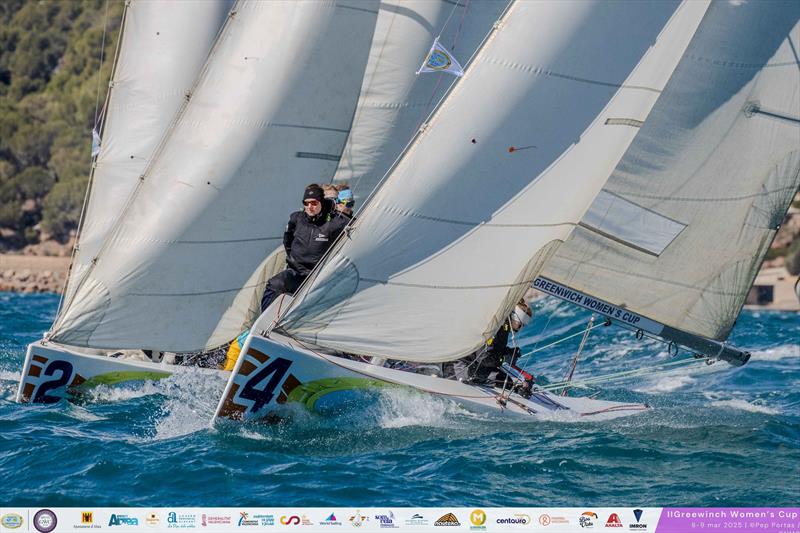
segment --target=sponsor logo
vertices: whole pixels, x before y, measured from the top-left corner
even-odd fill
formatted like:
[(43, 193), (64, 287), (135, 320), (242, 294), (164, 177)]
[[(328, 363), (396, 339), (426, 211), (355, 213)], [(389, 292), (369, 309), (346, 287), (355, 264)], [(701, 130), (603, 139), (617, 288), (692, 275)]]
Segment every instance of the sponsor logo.
[(608, 518), (605, 525), (606, 528), (613, 527), (623, 527), (622, 522), (619, 517), (617, 513), (611, 513)]
[(486, 529), (485, 525), (487, 517), (485, 512), (480, 509), (474, 509), (470, 514), (469, 518), (471, 523), (470, 530), (475, 531), (485, 531)]
[(633, 512), (636, 522), (637, 523), (629, 523), (629, 530), (634, 531), (642, 531), (646, 530), (648, 526), (647, 523), (642, 523), (641, 520), (643, 513), (643, 509), (634, 509)]
[(538, 516), (538, 520), (539, 524), (545, 527), (556, 524), (562, 524), (564, 525), (569, 524), (569, 520), (567, 518), (559, 516), (553, 516), (545, 513)]
[(295, 515), (289, 516), (283, 515), (280, 519), (280, 523), (284, 525), (296, 525), (300, 524), (301, 520), (300, 517)]
[(258, 521), (259, 525), (264, 526), (275, 526), (275, 519), (274, 515), (268, 514), (253, 514), (253, 519)]
[(515, 525), (524, 525), (531, 524), (532, 520), (530, 516), (526, 514), (516, 514), (512, 517), (504, 517), (496, 519), (496, 524)]
[(331, 526), (341, 526), (342, 522), (336, 519), (335, 513), (331, 513), (324, 521), (317, 522), (320, 524), (318, 525)]
[(364, 523), (369, 521), (369, 517), (361, 514), (358, 509), (355, 514), (349, 518), (350, 523), (355, 527), (361, 527)]
[(94, 524), (93, 517), (93, 512), (89, 511), (85, 511), (80, 513), (80, 524), (73, 524), (73, 529), (98, 529), (102, 527), (102, 526), (98, 524)]
[(452, 63), (451, 59), (447, 53), (440, 49), (435, 49), (430, 55), (427, 62), (427, 65), (430, 69), (438, 71), (442, 70), (446, 70)]
[(456, 516), (452, 513), (447, 513), (434, 522), (434, 526), (459, 526), (461, 525)]
[(425, 526), (429, 525), (429, 520), (424, 518), (424, 516), (416, 512), (410, 519), (406, 519), (404, 523), (408, 526)]
[[(219, 525), (231, 525), (233, 521), (233, 517), (229, 515), (211, 515), (203, 514), (202, 519), (201, 525), (205, 527), (206, 526)], [(267, 515), (271, 517), (273, 515)], [(273, 523), (274, 525), (274, 518)]]
[(196, 528), (196, 514), (184, 514), (173, 512), (169, 512), (167, 516), (167, 528)]
[(121, 514), (111, 514), (109, 521), (109, 526), (123, 526), (127, 525), (132, 526), (139, 526), (138, 518), (127, 515)]
[(21, 515), (14, 513), (4, 514), (0, 519), (0, 525), (5, 528), (10, 529), (17, 529), (21, 527), (23, 523), (23, 518)]
[(150, 513), (146, 516), (145, 521), (146, 525), (153, 527), (160, 525), (161, 521), (160, 516), (156, 513)]
[(258, 526), (260, 521), (253, 519), (249, 518), (248, 512), (240, 512), (240, 517), (238, 521), (238, 526)]
[(57, 524), (57, 518), (54, 512), (48, 509), (43, 509), (34, 514), (33, 523), (36, 530), (42, 533), (49, 533), (55, 529)]
[(378, 514), (374, 515), (374, 518), (379, 521), (380, 528), (395, 528), (399, 527), (395, 522), (395, 516), (392, 511), (389, 511), (388, 514)]
[(582, 528), (594, 528), (594, 520), (598, 520), (598, 515), (593, 512), (588, 511), (581, 514), (579, 518), (579, 523)]

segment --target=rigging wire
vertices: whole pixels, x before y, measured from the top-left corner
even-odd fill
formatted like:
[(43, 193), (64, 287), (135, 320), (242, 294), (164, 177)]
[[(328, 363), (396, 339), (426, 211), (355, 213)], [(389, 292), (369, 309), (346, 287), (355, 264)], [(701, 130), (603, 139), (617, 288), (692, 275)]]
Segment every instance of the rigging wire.
[(97, 88), (96, 93), (96, 97), (93, 129), (97, 128), (99, 120), (98, 113), (102, 75), (102, 70), (104, 59), (105, 43), (107, 31), (109, 0), (106, 0), (105, 5), (105, 11), (103, 29), (100, 52)]
[[(572, 381), (572, 377), (577, 366), (578, 360), (586, 344), (589, 335), (593, 327), (595, 319), (595, 314), (592, 314), (586, 329), (583, 334), (583, 336), (578, 349), (574, 357), (569, 371), (565, 381), (568, 383)], [(560, 395), (566, 396), (567, 392), (567, 387), (565, 387)]]
[[(62, 285), (53, 325), (58, 321), (67, 291), (76, 255), (79, 248), (79, 240), (89, 200), (96, 164), (97, 156), (92, 156), (89, 173), (89, 181), (86, 188), (77, 226), (75, 241), (72, 248), (69, 269)], [(104, 58), (105, 44), (108, 27), (109, 0), (106, 0), (104, 13), (103, 30), (99, 60), (98, 77), (94, 118), (93, 132), (97, 130), (99, 123), (104, 116), (108, 101), (111, 92), (110, 87), (106, 94), (106, 98), (102, 110), (98, 113)], [(116, 45), (111, 71), (109, 78), (113, 77), (121, 45), (122, 35), (128, 8), (128, 4), (126, 3), (120, 23), (119, 36)], [(45, 339), (49, 336), (50, 331), (44, 334)]]
[(699, 363), (706, 363), (710, 358), (692, 356), (692, 357), (664, 363), (657, 365), (630, 370), (572, 381), (566, 381), (539, 386), (539, 390), (549, 391), (558, 389), (575, 388), (579, 387), (583, 388), (589, 385), (594, 385), (633, 378), (643, 375), (652, 375), (656, 373), (660, 370), (669, 369), (673, 367), (682, 367), (699, 366)]

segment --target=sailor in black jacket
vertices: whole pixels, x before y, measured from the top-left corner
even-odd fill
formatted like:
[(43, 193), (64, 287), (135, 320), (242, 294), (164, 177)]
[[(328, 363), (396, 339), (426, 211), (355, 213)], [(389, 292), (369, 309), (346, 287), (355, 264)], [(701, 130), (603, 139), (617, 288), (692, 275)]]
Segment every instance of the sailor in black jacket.
[(261, 304), (262, 311), (266, 309), (277, 296), (284, 293), (293, 294), (313, 269), (342, 231), (350, 219), (336, 211), (331, 202), (325, 200), (322, 188), (314, 184), (305, 188), (303, 200), (304, 209), (291, 214), (283, 239), (287, 260), (287, 268), (270, 279), (265, 289)]

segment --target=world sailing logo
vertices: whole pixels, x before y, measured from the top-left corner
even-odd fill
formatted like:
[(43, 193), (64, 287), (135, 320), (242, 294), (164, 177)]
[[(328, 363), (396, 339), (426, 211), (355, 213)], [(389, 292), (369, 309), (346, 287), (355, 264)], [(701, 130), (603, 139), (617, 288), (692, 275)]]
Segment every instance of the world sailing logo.
[(324, 521), (317, 522), (320, 524), (318, 525), (337, 526), (341, 526), (342, 522), (337, 520), (335, 513), (331, 513)]

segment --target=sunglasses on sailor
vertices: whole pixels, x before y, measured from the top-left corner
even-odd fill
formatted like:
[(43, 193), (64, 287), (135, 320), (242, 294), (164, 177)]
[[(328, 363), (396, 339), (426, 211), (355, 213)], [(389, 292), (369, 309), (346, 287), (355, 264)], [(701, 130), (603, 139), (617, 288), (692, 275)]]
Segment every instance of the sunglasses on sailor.
[(320, 201), (312, 199), (308, 200), (305, 200), (303, 203), (304, 206), (314, 206), (319, 205), (322, 203)]

